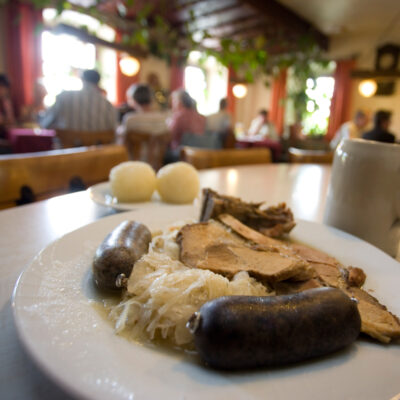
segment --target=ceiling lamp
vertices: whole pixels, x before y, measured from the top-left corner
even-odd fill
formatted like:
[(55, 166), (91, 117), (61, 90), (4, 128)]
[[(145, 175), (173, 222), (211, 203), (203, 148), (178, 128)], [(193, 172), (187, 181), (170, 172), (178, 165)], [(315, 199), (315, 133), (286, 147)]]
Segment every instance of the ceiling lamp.
[(140, 69), (140, 65), (139, 61), (135, 58), (131, 56), (125, 56), (120, 59), (119, 64), (122, 73), (127, 76), (132, 76), (136, 75), (139, 71)]
[(247, 94), (247, 89), (246, 85), (242, 84), (235, 84), (232, 89), (233, 95), (237, 98), (242, 98), (246, 96)]
[(369, 80), (365, 80), (361, 81), (358, 87), (359, 93), (363, 96), (369, 98), (367, 97), (371, 97), (376, 93), (377, 89), (377, 84), (375, 80), (367, 79)]

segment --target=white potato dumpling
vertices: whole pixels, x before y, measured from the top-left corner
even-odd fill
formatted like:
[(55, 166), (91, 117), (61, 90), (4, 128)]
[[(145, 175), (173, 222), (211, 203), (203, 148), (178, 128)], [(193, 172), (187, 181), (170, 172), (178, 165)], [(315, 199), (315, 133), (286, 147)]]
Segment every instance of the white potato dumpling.
[(198, 196), (200, 185), (199, 178), (197, 170), (191, 165), (185, 162), (176, 162), (165, 166), (160, 169), (157, 174), (157, 190), (162, 200), (169, 203), (180, 204), (191, 203)]
[(154, 169), (147, 163), (139, 161), (126, 161), (112, 168), (109, 175), (112, 195), (120, 202), (144, 202), (150, 200), (154, 191), (156, 188), (156, 175)]

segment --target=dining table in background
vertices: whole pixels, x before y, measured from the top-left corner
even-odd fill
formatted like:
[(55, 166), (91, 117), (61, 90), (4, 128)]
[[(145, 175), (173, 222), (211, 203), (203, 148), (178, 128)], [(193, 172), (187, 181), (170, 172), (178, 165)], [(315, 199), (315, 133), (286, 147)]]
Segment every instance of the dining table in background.
[[(12, 311), (12, 293), (19, 276), (41, 250), (55, 240), (72, 231), (97, 220), (118, 213), (114, 209), (94, 203), (86, 190), (57, 197), (43, 201), (0, 211), (0, 275), (0, 353), (1, 357), (0, 382), (0, 399), (29, 400), (72, 399), (73, 397), (58, 386), (39, 369), (27, 353), (18, 338)], [(223, 194), (240, 197), (244, 200), (258, 202), (265, 201), (267, 205), (274, 205), (284, 201), (293, 211), (295, 218), (318, 222), (322, 222), (326, 196), (330, 178), (331, 167), (327, 165), (265, 164), (266, 165), (231, 167), (199, 171), (201, 188), (209, 187)]]
[(276, 162), (280, 160), (282, 153), (283, 149), (282, 145), (279, 140), (275, 140), (268, 138), (260, 138), (258, 135), (253, 137), (241, 137), (236, 140), (236, 146), (240, 148), (267, 148), (271, 150), (272, 156), (273, 161)]
[(8, 132), (8, 139), (10, 142), (13, 153), (27, 153), (52, 150), (53, 146), (53, 142), (56, 135), (55, 131), (50, 129), (32, 128), (11, 128)]

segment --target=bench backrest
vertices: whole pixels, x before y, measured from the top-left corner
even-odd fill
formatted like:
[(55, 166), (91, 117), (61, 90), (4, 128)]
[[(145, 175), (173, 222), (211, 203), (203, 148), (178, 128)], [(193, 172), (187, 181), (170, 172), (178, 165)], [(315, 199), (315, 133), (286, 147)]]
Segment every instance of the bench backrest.
[(115, 133), (113, 130), (107, 131), (80, 131), (60, 130), (56, 130), (56, 136), (59, 140), (62, 148), (68, 148), (84, 146), (101, 145), (110, 144), (115, 142)]
[(0, 156), (0, 209), (15, 205), (16, 200), (20, 197), (21, 186), (29, 186), (38, 199), (48, 198), (59, 193), (68, 192), (69, 185), (72, 178), (79, 177), (86, 186), (108, 180), (109, 171), (114, 166), (129, 159), (125, 146), (117, 145), (107, 145), (103, 146), (83, 147), (72, 149), (54, 150), (46, 152), (30, 153), (25, 154)]
[(254, 164), (271, 163), (271, 150), (264, 148), (238, 149), (209, 150), (185, 146), (181, 150), (181, 160), (190, 163), (198, 169), (213, 168), (217, 167)]

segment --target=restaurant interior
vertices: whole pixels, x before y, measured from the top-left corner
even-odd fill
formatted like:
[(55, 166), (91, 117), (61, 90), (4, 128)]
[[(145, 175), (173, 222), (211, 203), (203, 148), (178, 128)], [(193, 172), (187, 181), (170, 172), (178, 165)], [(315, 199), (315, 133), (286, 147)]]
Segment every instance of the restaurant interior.
[(400, 400), (400, 263), (400, 0), (0, 0), (0, 355), (0, 399), (37, 400), (176, 400), (311, 399), (338, 400)]
[[(179, 0), (172, 2), (160, 1), (80, 0), (68, 1), (7, 1), (0, 8), (0, 75), (6, 79), (1, 102), (2, 122), (0, 168), (5, 171), (1, 176), (0, 208), (49, 197), (106, 180), (112, 166), (126, 159), (146, 161), (157, 170), (170, 161), (184, 160), (199, 168), (222, 166), (208, 160), (206, 149), (222, 154), (225, 149), (232, 149), (226, 164), (240, 150), (245, 164), (247, 148), (269, 149), (269, 161), (278, 163), (301, 162), (331, 163), (341, 128), (361, 111), (364, 121), (351, 136), (358, 137), (373, 127), (374, 114), (380, 109), (391, 113), (391, 129), (396, 139), (400, 138), (399, 38), (398, 5), (395, 0), (373, 1), (363, 4), (358, 0), (336, 2), (287, 0), (262, 2), (247, 0), (199, 1)], [(61, 92), (82, 90), (82, 72), (95, 69), (100, 75), (98, 88), (116, 113), (118, 119), (107, 125), (99, 122), (101, 111), (93, 109), (86, 117), (92, 125), (78, 121), (79, 117), (53, 116), (57, 99)], [(132, 87), (144, 84), (151, 92), (151, 114), (147, 114), (147, 124), (152, 124), (152, 117), (166, 120), (160, 131), (152, 127), (128, 124), (125, 114), (144, 111), (132, 102)], [(185, 128), (185, 137), (179, 136), (172, 99), (173, 93), (184, 90), (194, 103), (195, 113), (204, 119)], [(60, 163), (58, 178), (49, 174)], [(101, 158), (98, 168), (86, 167)], [(27, 185), (30, 195), (24, 197), (21, 192)], [(76, 118), (74, 125), (64, 119)], [(201, 155), (193, 150), (202, 148)]]

